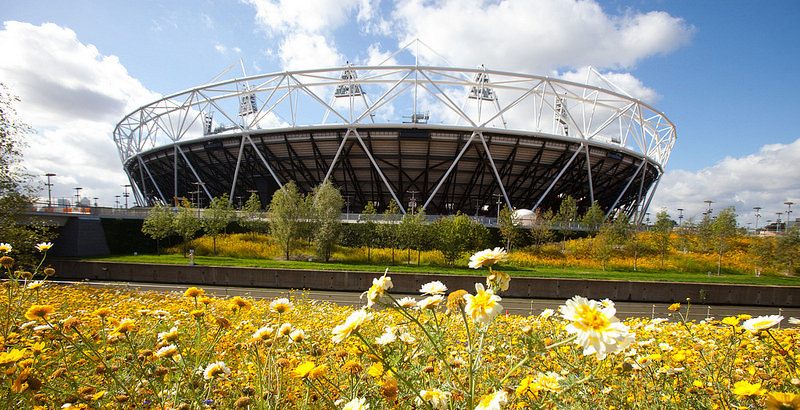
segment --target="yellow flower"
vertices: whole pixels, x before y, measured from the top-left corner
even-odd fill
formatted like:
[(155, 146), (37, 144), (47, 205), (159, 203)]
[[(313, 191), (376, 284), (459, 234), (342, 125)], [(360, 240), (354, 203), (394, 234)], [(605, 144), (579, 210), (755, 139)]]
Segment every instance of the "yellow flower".
[(493, 271), (492, 274), (487, 277), (487, 287), (497, 291), (502, 292), (508, 290), (511, 278), (507, 273), (499, 271)]
[(377, 378), (381, 377), (384, 373), (384, 367), (382, 363), (378, 362), (377, 362), (375, 363), (374, 363), (368, 368), (367, 373), (370, 376)]
[(275, 332), (274, 328), (270, 326), (264, 326), (256, 330), (252, 336), (253, 339), (267, 340), (273, 336)]
[(37, 281), (33, 281), (27, 284), (26, 287), (27, 289), (32, 290), (36, 289), (44, 285), (44, 281), (38, 280)]
[(184, 292), (184, 296), (187, 297), (196, 298), (204, 295), (206, 293), (203, 289), (195, 287), (190, 287)]
[(315, 366), (308, 374), (308, 378), (311, 379), (315, 379), (319, 377), (323, 376), (327, 373), (328, 367), (327, 365), (323, 364), (321, 365)]
[(393, 287), (391, 277), (386, 276), (388, 272), (388, 267), (383, 276), (379, 278), (374, 278), (373, 283), (369, 290), (365, 292), (361, 295), (362, 297), (366, 295), (368, 300), (366, 308), (372, 307), (385, 293), (385, 292)]
[(345, 323), (335, 326), (332, 331), (333, 335), (332, 340), (335, 343), (340, 343), (348, 337), (364, 323), (370, 320), (373, 316), (361, 308), (360, 310), (355, 311), (346, 319)]
[(432, 309), (440, 305), (445, 298), (440, 294), (435, 294), (437, 295), (430, 296), (416, 303), (419, 309)]
[(761, 387), (761, 383), (752, 384), (744, 380), (742, 380), (735, 383), (732, 391), (735, 395), (744, 397), (745, 396), (763, 395), (764, 391)]
[(0, 243), (0, 252), (4, 253), (5, 254), (9, 253), (13, 248), (10, 244), (6, 243)]
[(29, 320), (46, 320), (48, 315), (52, 314), (55, 309), (50, 305), (33, 305), (25, 312), (25, 318)]
[(229, 300), (229, 305), (230, 309), (234, 312), (240, 310), (247, 310), (251, 307), (251, 303), (243, 298), (239, 296), (235, 296)]
[(122, 319), (112, 332), (114, 334), (125, 334), (130, 332), (135, 329), (135, 322), (131, 319), (126, 318)]
[(503, 248), (497, 247), (493, 249), (486, 249), (473, 254), (470, 258), (468, 266), (474, 269), (478, 269), (484, 266), (491, 266), (499, 262), (507, 259), (507, 253)]
[(355, 398), (349, 402), (345, 404), (342, 410), (368, 410), (370, 406), (366, 402), (366, 398)]
[(800, 395), (791, 393), (772, 392), (768, 394), (766, 401), (766, 409), (771, 410), (800, 410)]
[(43, 252), (45, 252), (52, 248), (53, 244), (50, 242), (41, 242), (43, 243), (38, 243), (35, 247), (38, 251)]
[(722, 323), (727, 325), (734, 326), (738, 325), (740, 323), (740, 319), (734, 316), (731, 316), (723, 318)]
[(613, 353), (623, 350), (633, 341), (633, 337), (629, 333), (628, 327), (620, 322), (615, 316), (616, 311), (613, 303), (604, 305), (594, 300), (590, 300), (576, 295), (559, 308), (563, 318), (572, 322), (564, 328), (568, 333), (576, 335), (575, 343), (585, 348), (582, 354), (587, 355), (596, 354), (598, 359), (603, 359), (609, 353)]
[(232, 372), (230, 370), (223, 361), (219, 361), (210, 364), (204, 369), (203, 374), (205, 380), (210, 380), (218, 376), (224, 377)]
[(753, 333), (757, 333), (762, 330), (770, 328), (776, 325), (782, 321), (785, 317), (778, 315), (769, 315), (765, 316), (760, 316), (755, 318), (749, 319), (742, 323), (741, 327)]
[(279, 298), (274, 300), (270, 303), (269, 308), (273, 313), (284, 314), (289, 312), (293, 309), (293, 305), (291, 301), (287, 298)]
[(447, 287), (440, 281), (433, 281), (422, 285), (419, 291), (423, 294), (430, 295), (441, 295), (447, 292)]
[(508, 399), (507, 393), (503, 390), (499, 390), (491, 394), (482, 396), (478, 404), (475, 408), (475, 410), (499, 410), (503, 407), (501, 406), (506, 403)]
[(295, 378), (307, 378), (312, 371), (316, 366), (314, 362), (310, 361), (306, 361), (299, 365), (291, 371), (291, 376)]
[(157, 358), (174, 357), (178, 352), (178, 350), (176, 346), (172, 344), (171, 344), (161, 348), (153, 354)]
[(417, 407), (422, 408), (425, 403), (429, 404), (432, 408), (437, 409), (448, 409), (448, 402), (451, 394), (449, 392), (445, 392), (439, 389), (433, 389), (429, 390), (421, 390), (418, 397), (416, 399)]
[(488, 323), (498, 314), (502, 311), (503, 307), (498, 302), (502, 300), (499, 296), (495, 295), (491, 289), (485, 290), (483, 284), (475, 283), (476, 295), (463, 295), (466, 301), (465, 312), (473, 321), (480, 323)]
[(94, 309), (93, 315), (103, 318), (110, 316), (112, 313), (111, 309), (103, 307), (104, 308), (99, 308), (95, 310)]
[(6, 352), (0, 352), (0, 365), (4, 365), (14, 363), (22, 359), (27, 351), (24, 349), (21, 350), (15, 349), (10, 350), (12, 351)]
[(177, 327), (173, 327), (167, 332), (159, 332), (157, 336), (158, 340), (162, 342), (173, 342), (177, 340), (178, 340), (178, 336), (179, 336)]
[(669, 311), (675, 312), (679, 311), (681, 307), (680, 303), (672, 303), (668, 308)]

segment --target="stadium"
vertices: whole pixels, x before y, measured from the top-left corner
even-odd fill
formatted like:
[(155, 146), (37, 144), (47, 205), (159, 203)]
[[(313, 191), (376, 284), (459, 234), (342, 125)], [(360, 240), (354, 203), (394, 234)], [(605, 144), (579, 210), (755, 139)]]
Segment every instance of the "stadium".
[(213, 82), (163, 97), (128, 114), (118, 123), (113, 136), (138, 206), (175, 202), (177, 198), (187, 198), (199, 206), (227, 193), (235, 206), (255, 192), (267, 204), (275, 191), (291, 179), (306, 193), (327, 178), (342, 190), (348, 213), (358, 213), (370, 201), (381, 211), (394, 199), (403, 213), (424, 209), (429, 216), (461, 213), (492, 218), (502, 204), (518, 209), (557, 209), (564, 195), (571, 195), (583, 210), (596, 200), (607, 213), (622, 212), (641, 217), (653, 196), (676, 139), (675, 127), (664, 114), (627, 93), (590, 68), (584, 83), (542, 76), (477, 68), (406, 65), (347, 65), (341, 67), (277, 72)]

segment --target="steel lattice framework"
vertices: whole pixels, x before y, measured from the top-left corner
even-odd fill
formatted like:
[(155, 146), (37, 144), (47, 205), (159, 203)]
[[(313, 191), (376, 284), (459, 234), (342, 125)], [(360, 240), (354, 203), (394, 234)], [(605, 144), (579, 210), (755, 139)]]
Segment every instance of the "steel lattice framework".
[(169, 203), (180, 197), (209, 199), (226, 193), (234, 200), (255, 191), (267, 202), (275, 190), (292, 179), (306, 192), (328, 177), (341, 189), (354, 213), (370, 200), (381, 207), (395, 199), (404, 213), (410, 207), (424, 208), (429, 214), (464, 213), (494, 215), (494, 204), (533, 209), (557, 207), (564, 194), (572, 195), (583, 209), (596, 200), (609, 213), (619, 210), (633, 215), (647, 208), (676, 140), (675, 127), (663, 113), (632, 97), (591, 69), (585, 84), (541, 76), (491, 70), (425, 66), (346, 66), (334, 68), (281, 72), (220, 81), (173, 94), (136, 109), (119, 122), (113, 136), (138, 204)]

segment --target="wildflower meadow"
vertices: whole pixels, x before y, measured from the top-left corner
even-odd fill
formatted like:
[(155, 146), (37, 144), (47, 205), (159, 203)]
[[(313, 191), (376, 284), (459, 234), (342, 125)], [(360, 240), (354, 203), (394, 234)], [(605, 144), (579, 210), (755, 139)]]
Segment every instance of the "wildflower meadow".
[[(183, 293), (159, 293), (52, 283), (49, 279), (55, 272), (41, 264), (28, 272), (8, 255), (13, 245), (0, 244), (0, 262), (5, 270), (0, 325), (0, 407), (9, 408), (288, 409), (536, 409), (540, 408), (733, 409), (800, 409), (800, 333), (797, 319), (774, 316), (751, 317), (745, 314), (696, 322), (683, 319), (692, 307), (690, 300), (663, 307), (658, 318), (618, 320), (614, 301), (571, 297), (556, 311), (549, 309), (530, 316), (504, 315), (502, 295), (515, 281), (499, 269), (508, 256), (501, 248), (483, 250), (470, 257), (469, 266), (486, 275), (471, 289), (449, 289), (446, 282), (433, 281), (422, 286), (417, 297), (394, 297), (392, 287), (404, 277), (385, 272), (362, 294), (363, 306), (356, 309), (308, 299), (300, 292), (274, 300), (211, 297), (201, 288), (191, 287)], [(50, 244), (39, 244), (44, 259)]]

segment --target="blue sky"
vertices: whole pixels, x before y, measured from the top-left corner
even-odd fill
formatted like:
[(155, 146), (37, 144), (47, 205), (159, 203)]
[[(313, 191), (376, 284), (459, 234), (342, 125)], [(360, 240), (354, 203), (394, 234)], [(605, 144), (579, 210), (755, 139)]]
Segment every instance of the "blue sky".
[[(560, 0), (436, 1), (315, 0), (307, 2), (254, 0), (246, 2), (226, 1), (116, 2), (94, 1), (0, 1), (0, 50), (11, 59), (0, 63), (0, 79), (24, 100), (18, 108), (22, 117), (40, 131), (26, 154), (34, 173), (55, 171), (62, 190), (82, 184), (107, 205), (125, 181), (109, 132), (126, 112), (151, 99), (203, 83), (242, 57), (249, 74), (277, 71), (298, 66), (337, 64), (346, 59), (366, 62), (370, 46), (381, 52), (391, 52), (409, 38), (419, 37), (459, 66), (472, 66), (482, 61), (488, 67), (541, 74), (566, 73), (591, 64), (602, 71), (628, 75), (630, 92), (657, 95), (652, 103), (677, 125), (678, 140), (651, 210), (685, 208), (692, 217), (701, 211), (703, 199), (714, 199), (718, 206), (736, 205), (743, 224), (752, 205), (780, 211), (788, 198), (800, 203), (800, 134), (795, 119), (800, 113), (800, 77), (796, 73), (800, 58), (800, 3), (791, 1), (756, 2), (744, 1), (587, 1)], [(59, 97), (42, 84), (45, 78), (97, 91), (87, 94), (85, 107), (113, 107), (89, 112), (52, 100)], [(635, 36), (634, 42), (616, 45), (626, 34)], [(78, 75), (69, 70), (83, 67), (88, 74)], [(24, 51), (35, 46), (42, 56)]]

